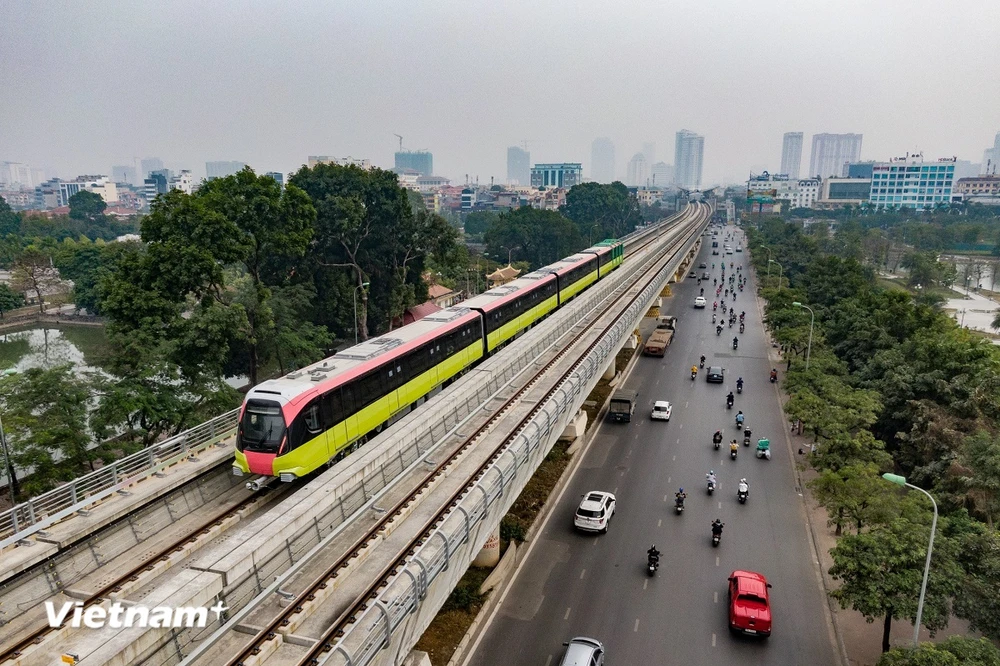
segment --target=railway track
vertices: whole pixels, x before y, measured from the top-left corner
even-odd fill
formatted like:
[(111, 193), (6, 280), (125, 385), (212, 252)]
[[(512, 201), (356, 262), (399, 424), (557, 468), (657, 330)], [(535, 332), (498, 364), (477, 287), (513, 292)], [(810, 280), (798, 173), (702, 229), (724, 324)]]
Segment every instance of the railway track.
[[(372, 583), (346, 610), (342, 611), (304, 656), (288, 663), (319, 665), (334, 648), (334, 644), (348, 626), (355, 621), (406, 562), (430, 536), (435, 527), (441, 524), (462, 498), (490, 467), (563, 382), (574, 372), (585, 357), (601, 340), (600, 334), (581, 351), (575, 341), (565, 346), (536, 371), (526, 383), (500, 406), (488, 420), (478, 426), (457, 449), (427, 472), (422, 481), (384, 513), (378, 521), (297, 595), (285, 609), (259, 630), (245, 646), (227, 662), (227, 666), (249, 666), (272, 659), (283, 643), (279, 640), (282, 630), (299, 624), (297, 617), (333, 583), (348, 566), (440, 476), (444, 474), (472, 448), (529, 392), (538, 385), (550, 370), (572, 350), (577, 351), (577, 359), (552, 385), (502, 441), (494, 448), (465, 484), (451, 495), (434, 515), (421, 526), (416, 537), (409, 541), (375, 577)], [(704, 220), (701, 213), (696, 213), (688, 231), (671, 243), (665, 254), (673, 253), (687, 241)], [(641, 284), (640, 291), (654, 279), (657, 270), (646, 270), (630, 284), (618, 290), (625, 292)], [(620, 303), (613, 299), (592, 318), (599, 319)], [(613, 321), (602, 329), (602, 336), (614, 325)], [(638, 247), (654, 243), (657, 239), (650, 239)]]

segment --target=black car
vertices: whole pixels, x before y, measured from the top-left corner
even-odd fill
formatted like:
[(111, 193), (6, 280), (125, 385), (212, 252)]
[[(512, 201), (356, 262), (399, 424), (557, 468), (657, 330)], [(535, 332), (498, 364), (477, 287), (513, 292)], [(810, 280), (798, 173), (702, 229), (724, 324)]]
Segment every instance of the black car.
[(712, 254), (713, 255), (719, 255), (719, 251), (717, 249), (713, 249)]
[(724, 369), (720, 366), (710, 366), (706, 375), (706, 381), (710, 383), (724, 383)]
[(702, 262), (699, 264), (699, 268), (704, 269), (708, 268), (707, 263), (703, 262)]

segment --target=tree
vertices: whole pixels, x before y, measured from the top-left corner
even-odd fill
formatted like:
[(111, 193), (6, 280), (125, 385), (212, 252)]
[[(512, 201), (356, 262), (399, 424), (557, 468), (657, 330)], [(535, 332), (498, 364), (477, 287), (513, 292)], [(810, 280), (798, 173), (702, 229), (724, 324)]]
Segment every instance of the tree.
[(29, 247), (18, 256), (14, 263), (11, 275), (11, 287), (21, 293), (32, 292), (37, 295), (39, 311), (44, 312), (45, 297), (53, 292), (63, 288), (65, 282), (60, 278), (58, 270), (54, 267), (50, 256), (35, 248)]
[(0, 285), (0, 317), (3, 313), (23, 306), (25, 302), (24, 295), (11, 289), (9, 285), (4, 283)]
[(516, 249), (515, 258), (526, 258), (533, 269), (552, 263), (569, 255), (583, 246), (579, 231), (573, 223), (559, 212), (529, 208), (521, 208), (510, 212), (501, 214), (500, 219), (488, 229), (484, 239), (492, 257), (507, 256), (507, 251)]
[[(0, 379), (0, 399), (3, 403), (5, 432), (8, 438), (12, 463), (22, 469), (31, 468), (33, 473), (22, 481), (20, 488), (32, 496), (49, 489), (58, 483), (76, 478), (85, 468), (94, 469), (93, 461), (97, 459), (97, 452), (90, 446), (92, 442), (87, 427), (87, 407), (90, 396), (90, 382), (86, 379), (75, 376), (74, 367), (69, 364), (48, 368), (31, 368), (22, 373)], [(14, 481), (12, 491), (20, 490)]]
[(986, 517), (987, 526), (992, 530), (994, 526), (994, 517), (1000, 509), (1000, 440), (984, 431), (980, 431), (966, 439), (958, 457), (964, 467), (960, 479), (968, 489), (969, 498), (976, 510)]
[(85, 190), (81, 190), (69, 198), (68, 203), (70, 210), (69, 215), (70, 219), (85, 221), (92, 224), (105, 222), (104, 212), (108, 206), (100, 195)]
[(378, 169), (364, 170), (357, 167), (322, 164), (309, 169), (305, 167), (291, 177), (290, 182), (306, 191), (316, 209), (316, 240), (303, 264), (305, 273), (312, 277), (317, 293), (317, 309), (334, 315), (319, 322), (338, 328), (345, 336), (355, 330), (353, 299), (357, 295), (357, 330), (362, 341), (369, 338), (369, 319), (388, 324), (394, 311), (407, 300), (406, 293), (412, 288), (411, 299), (427, 293), (421, 276), (423, 263), (427, 250), (414, 235), (420, 235), (427, 224), (438, 225), (437, 216), (431, 216), (423, 222), (414, 222), (414, 214), (395, 174)]
[(566, 203), (560, 211), (575, 224), (581, 237), (587, 239), (593, 224), (599, 225), (602, 237), (621, 237), (631, 231), (641, 220), (638, 203), (623, 183), (617, 181), (610, 184), (590, 182), (574, 186), (567, 192)]
[(859, 534), (865, 525), (889, 522), (898, 512), (895, 491), (879, 475), (879, 468), (873, 464), (858, 463), (846, 466), (837, 470), (825, 469), (820, 475), (809, 483), (819, 504), (827, 509), (830, 516), (829, 523), (836, 528), (836, 536), (841, 536), (843, 525), (849, 521), (853, 523)]
[[(877, 619), (883, 619), (882, 652), (888, 651), (892, 620), (904, 618), (915, 619), (929, 532), (927, 525), (899, 518), (890, 523), (859, 534), (843, 536), (830, 552), (834, 562), (829, 574), (842, 585), (830, 594), (844, 608), (850, 607), (862, 614), (869, 623)], [(921, 623), (933, 632), (946, 626), (951, 612), (950, 600), (958, 588), (962, 573), (955, 561), (952, 544), (942, 535), (937, 536)]]
[(1000, 651), (986, 639), (966, 636), (952, 636), (940, 643), (921, 643), (918, 648), (906, 647), (897, 647), (883, 654), (875, 666), (1000, 666)]
[(499, 214), (489, 211), (474, 211), (465, 216), (463, 227), (466, 235), (478, 237), (482, 236), (487, 230), (491, 224), (495, 224), (499, 218)]

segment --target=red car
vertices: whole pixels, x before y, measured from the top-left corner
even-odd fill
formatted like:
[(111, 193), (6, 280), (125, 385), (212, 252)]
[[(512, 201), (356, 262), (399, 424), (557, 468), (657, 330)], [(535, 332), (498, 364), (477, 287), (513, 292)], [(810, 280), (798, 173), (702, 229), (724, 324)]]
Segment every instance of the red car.
[(771, 633), (771, 610), (768, 590), (771, 586), (763, 575), (751, 571), (737, 570), (732, 572), (729, 578), (729, 624), (730, 630), (767, 638)]

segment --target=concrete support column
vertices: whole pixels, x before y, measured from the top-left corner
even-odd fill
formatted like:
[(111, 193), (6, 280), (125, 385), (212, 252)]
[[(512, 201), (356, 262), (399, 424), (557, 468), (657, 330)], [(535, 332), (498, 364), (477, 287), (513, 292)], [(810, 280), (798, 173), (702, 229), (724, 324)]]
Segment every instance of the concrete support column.
[(472, 563), (473, 566), (482, 567), (494, 567), (499, 563), (500, 557), (500, 544), (499, 527), (491, 533), (485, 543)]
[(605, 370), (602, 376), (602, 379), (609, 380), (613, 379), (615, 375), (616, 371), (616, 358), (612, 355), (608, 366)]

